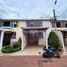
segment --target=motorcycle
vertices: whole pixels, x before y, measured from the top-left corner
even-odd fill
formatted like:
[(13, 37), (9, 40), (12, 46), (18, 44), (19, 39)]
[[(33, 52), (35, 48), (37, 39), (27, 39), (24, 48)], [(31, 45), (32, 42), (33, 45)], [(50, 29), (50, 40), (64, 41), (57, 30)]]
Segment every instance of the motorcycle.
[(43, 48), (44, 51), (42, 55), (44, 57), (52, 57), (57, 56), (55, 57), (60, 58), (60, 56), (57, 50), (53, 47), (52, 47), (47, 48), (49, 49)]

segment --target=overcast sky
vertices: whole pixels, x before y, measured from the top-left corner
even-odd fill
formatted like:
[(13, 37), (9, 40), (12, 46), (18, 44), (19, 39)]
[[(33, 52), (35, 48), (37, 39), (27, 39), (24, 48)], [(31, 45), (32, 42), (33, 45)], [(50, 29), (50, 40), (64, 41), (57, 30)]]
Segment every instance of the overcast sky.
[[(55, 0), (0, 0), (0, 18), (5, 19), (49, 19), (53, 17), (53, 13), (54, 3)], [(57, 3), (55, 7), (56, 11), (56, 15), (58, 19), (67, 19), (67, 0), (57, 0)]]

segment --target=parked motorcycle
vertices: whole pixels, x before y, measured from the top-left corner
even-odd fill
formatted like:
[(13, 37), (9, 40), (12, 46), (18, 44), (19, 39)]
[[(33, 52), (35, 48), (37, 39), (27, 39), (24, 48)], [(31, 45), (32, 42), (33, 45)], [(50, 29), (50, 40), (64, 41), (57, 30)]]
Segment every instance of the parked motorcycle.
[(47, 48), (49, 49), (43, 48), (44, 51), (42, 55), (44, 57), (52, 57), (57, 56), (55, 57), (60, 58), (59, 52), (54, 48), (52, 47)]

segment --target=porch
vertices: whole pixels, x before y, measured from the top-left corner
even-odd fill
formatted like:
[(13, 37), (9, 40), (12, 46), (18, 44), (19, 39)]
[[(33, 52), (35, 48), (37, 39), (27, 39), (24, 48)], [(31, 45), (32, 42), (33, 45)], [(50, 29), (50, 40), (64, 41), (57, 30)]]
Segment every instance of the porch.
[(22, 43), (22, 48), (23, 52), (28, 46), (30, 48), (33, 47), (33, 50), (35, 46), (36, 48), (39, 47), (44, 47), (44, 45), (47, 49), (46, 40), (46, 30), (49, 28), (44, 28), (40, 27), (42, 28), (38, 28), (34, 27), (36, 28), (32, 28), (28, 27), (30, 28), (22, 28), (23, 30), (22, 34), (23, 32)]

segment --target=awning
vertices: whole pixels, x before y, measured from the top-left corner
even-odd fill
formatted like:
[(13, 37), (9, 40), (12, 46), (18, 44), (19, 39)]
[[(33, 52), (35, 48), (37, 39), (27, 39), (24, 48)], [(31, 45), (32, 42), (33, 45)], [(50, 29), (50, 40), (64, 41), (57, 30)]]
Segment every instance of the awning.
[(45, 27), (22, 27), (24, 33), (32, 33), (45, 31), (49, 28), (48, 27), (44, 28)]

